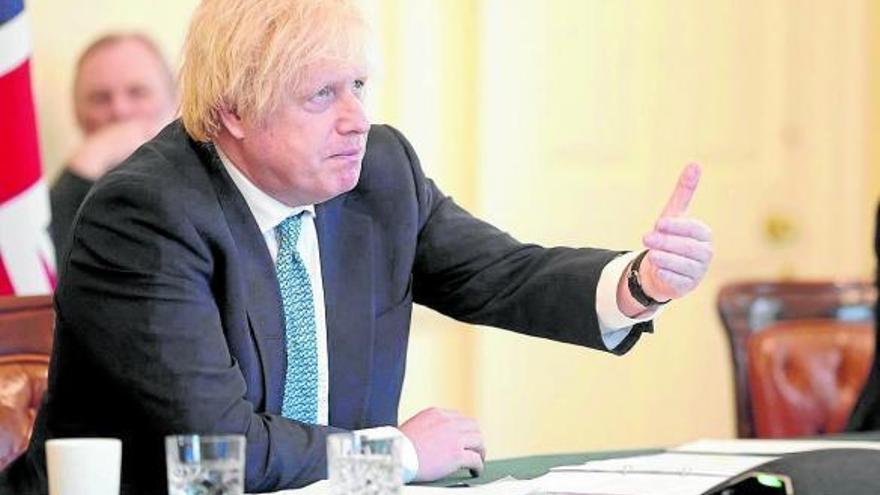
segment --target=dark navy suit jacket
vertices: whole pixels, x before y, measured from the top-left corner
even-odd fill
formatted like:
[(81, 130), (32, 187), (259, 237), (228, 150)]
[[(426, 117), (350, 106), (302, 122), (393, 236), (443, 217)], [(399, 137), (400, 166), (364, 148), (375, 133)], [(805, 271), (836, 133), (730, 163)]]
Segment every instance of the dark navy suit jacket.
[[(325, 435), (335, 428), (348, 429), (397, 424), (397, 410), (403, 380), (412, 303), (417, 302), (463, 321), (506, 328), (540, 337), (603, 349), (595, 309), (595, 290), (602, 268), (619, 253), (594, 249), (546, 248), (522, 243), (465, 212), (426, 178), (409, 143), (390, 126), (373, 126), (357, 188), (316, 207), (316, 219), (325, 294), (329, 368), (329, 427), (300, 424), (280, 416), (286, 358), (280, 297), (272, 259), (248, 206), (226, 173), (212, 147), (192, 140), (176, 122), (96, 184), (77, 218), (56, 294), (56, 336), (47, 392), (29, 451), (6, 474), (20, 492), (45, 492), (44, 441), (55, 436), (109, 436), (123, 439), (123, 491), (130, 493), (165, 493), (163, 436), (178, 433), (240, 433), (247, 436), (246, 492), (267, 491), (302, 485), (325, 476)], [(624, 353), (650, 325), (638, 325), (614, 352)]]

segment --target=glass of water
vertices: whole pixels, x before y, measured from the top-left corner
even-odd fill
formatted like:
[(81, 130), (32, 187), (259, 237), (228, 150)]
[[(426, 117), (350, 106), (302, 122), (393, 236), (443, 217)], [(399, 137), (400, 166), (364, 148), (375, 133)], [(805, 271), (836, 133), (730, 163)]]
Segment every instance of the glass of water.
[(168, 489), (169, 495), (242, 495), (244, 491), (244, 467), (246, 438), (241, 435), (177, 435), (165, 437)]
[(331, 495), (400, 495), (402, 491), (402, 471), (401, 456), (402, 440), (399, 436), (384, 436), (368, 435), (356, 432), (329, 434), (327, 441), (328, 465), (328, 475)]

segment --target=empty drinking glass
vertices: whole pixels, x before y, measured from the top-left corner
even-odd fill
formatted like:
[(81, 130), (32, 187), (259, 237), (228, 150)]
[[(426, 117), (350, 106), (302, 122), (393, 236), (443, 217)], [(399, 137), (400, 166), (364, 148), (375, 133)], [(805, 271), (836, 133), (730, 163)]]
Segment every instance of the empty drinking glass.
[(165, 437), (169, 495), (242, 495), (244, 490), (245, 437), (241, 435), (178, 435)]
[(355, 432), (330, 434), (327, 439), (328, 461), (328, 475), (331, 495), (398, 495), (402, 493), (402, 473), (401, 454), (402, 440), (399, 435), (376, 436)]

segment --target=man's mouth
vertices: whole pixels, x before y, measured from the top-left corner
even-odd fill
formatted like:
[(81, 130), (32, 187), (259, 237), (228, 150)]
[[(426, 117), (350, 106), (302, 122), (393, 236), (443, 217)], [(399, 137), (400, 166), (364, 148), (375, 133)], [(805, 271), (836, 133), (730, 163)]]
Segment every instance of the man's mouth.
[(336, 158), (347, 159), (356, 158), (360, 156), (363, 152), (363, 148), (357, 147), (349, 148), (340, 151), (331, 155), (330, 158)]

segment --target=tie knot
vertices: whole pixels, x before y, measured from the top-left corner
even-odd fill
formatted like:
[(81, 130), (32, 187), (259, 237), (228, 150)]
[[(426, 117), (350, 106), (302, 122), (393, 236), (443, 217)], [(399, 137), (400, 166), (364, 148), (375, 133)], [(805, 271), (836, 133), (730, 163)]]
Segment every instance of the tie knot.
[(287, 218), (275, 227), (276, 237), (279, 244), (279, 250), (294, 250), (300, 234), (302, 224), (301, 219), (304, 212), (300, 212)]

